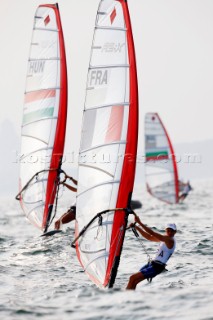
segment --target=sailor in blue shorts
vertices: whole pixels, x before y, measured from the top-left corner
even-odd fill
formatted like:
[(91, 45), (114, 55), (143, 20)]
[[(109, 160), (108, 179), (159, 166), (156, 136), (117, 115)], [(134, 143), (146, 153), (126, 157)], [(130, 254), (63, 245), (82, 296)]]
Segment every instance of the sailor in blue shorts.
[(132, 289), (132, 290), (136, 289), (137, 284), (146, 279), (151, 279), (161, 273), (165, 268), (167, 262), (173, 253), (175, 249), (176, 245), (176, 241), (174, 237), (177, 230), (175, 223), (168, 223), (166, 226), (166, 234), (162, 235), (154, 231), (150, 228), (143, 224), (138, 216), (135, 216), (135, 221), (138, 225), (134, 227), (145, 239), (156, 242), (160, 242), (158, 250), (155, 256), (152, 261), (143, 266), (140, 271), (130, 276), (128, 284), (126, 289)]

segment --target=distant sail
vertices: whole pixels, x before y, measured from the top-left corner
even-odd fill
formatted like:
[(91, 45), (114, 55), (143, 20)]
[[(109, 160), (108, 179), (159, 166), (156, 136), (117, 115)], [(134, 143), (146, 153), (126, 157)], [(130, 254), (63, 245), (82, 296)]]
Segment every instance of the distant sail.
[(145, 117), (145, 149), (146, 161), (145, 165), (146, 177), (147, 189), (149, 193), (160, 200), (164, 201), (168, 203), (173, 204), (178, 202), (178, 195), (179, 191), (178, 180), (178, 174), (174, 151), (169, 137), (167, 132), (158, 114), (156, 113), (147, 113)]
[(78, 258), (83, 268), (93, 282), (101, 287), (112, 287), (116, 276), (121, 254), (128, 216), (128, 212), (121, 208), (127, 208), (130, 204), (134, 181), (137, 146), (138, 124), (138, 103), (137, 80), (134, 47), (127, 1), (101, 0), (97, 14), (88, 75), (80, 151), (76, 222), (76, 248)]
[(19, 199), (24, 212), (31, 223), (42, 230), (47, 231), (52, 214), (53, 206), (56, 194), (61, 159), (63, 155), (66, 125), (67, 107), (67, 79), (66, 62), (64, 42), (62, 29), (58, 5), (40, 5), (35, 13), (34, 22), (26, 82), (26, 88), (23, 113), (21, 149), (20, 178), (20, 194), (16, 197)]

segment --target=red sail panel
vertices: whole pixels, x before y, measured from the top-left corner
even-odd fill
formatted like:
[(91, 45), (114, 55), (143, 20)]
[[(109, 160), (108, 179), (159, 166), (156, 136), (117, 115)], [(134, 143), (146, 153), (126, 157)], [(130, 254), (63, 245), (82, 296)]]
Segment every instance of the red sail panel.
[(120, 140), (123, 122), (124, 110), (121, 106), (114, 106), (111, 111), (109, 123), (105, 139), (105, 143), (107, 143)]

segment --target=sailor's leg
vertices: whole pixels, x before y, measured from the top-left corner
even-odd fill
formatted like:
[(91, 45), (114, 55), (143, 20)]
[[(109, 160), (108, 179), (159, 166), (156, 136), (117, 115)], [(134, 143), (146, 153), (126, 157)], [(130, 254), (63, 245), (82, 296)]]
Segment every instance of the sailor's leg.
[(134, 290), (139, 282), (143, 281), (145, 278), (143, 274), (144, 273), (139, 272), (135, 274), (134, 274), (131, 276), (130, 276), (128, 284), (126, 288), (127, 289), (129, 289)]
[(62, 223), (65, 224), (66, 224), (74, 220), (75, 220), (75, 212), (71, 209), (70, 209), (63, 215), (62, 219)]
[(58, 219), (55, 223), (55, 229), (58, 230), (60, 229), (61, 225), (62, 224), (66, 224), (74, 220), (75, 220), (75, 215), (76, 217), (75, 211), (73, 209), (69, 209), (67, 212), (62, 215), (60, 219)]

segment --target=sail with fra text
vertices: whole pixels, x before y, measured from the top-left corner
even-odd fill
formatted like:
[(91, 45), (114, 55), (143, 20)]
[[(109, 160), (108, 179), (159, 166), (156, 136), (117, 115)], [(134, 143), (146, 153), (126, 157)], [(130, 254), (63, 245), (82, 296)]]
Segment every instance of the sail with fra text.
[(137, 147), (138, 125), (138, 100), (136, 67), (134, 47), (127, 1), (101, 0), (98, 8), (90, 61), (88, 75), (83, 121), (80, 151), (76, 221), (76, 249), (78, 258), (83, 268), (91, 280), (99, 287), (112, 287), (115, 280), (120, 259), (128, 216), (127, 208), (130, 204), (134, 181)]

